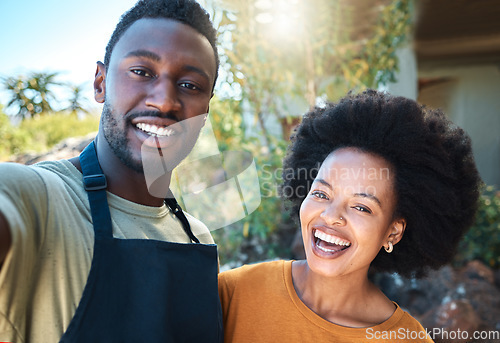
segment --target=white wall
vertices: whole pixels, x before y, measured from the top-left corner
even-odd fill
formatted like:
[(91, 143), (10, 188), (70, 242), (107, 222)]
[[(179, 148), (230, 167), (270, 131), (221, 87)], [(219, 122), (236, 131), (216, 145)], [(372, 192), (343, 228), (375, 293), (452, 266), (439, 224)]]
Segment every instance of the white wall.
[(400, 96), (416, 100), (418, 95), (417, 82), (418, 75), (416, 57), (413, 49), (411, 45), (397, 50), (396, 54), (399, 60), (399, 71), (396, 77), (397, 81), (394, 83), (390, 83), (380, 88), (380, 90), (384, 90), (393, 95)]
[(476, 161), (479, 171), (484, 181), (490, 185), (495, 185), (500, 189), (500, 65), (485, 65), (482, 66), (438, 68), (419, 72), (419, 78), (449, 78), (449, 80), (423, 89), (419, 95), (419, 102), (435, 107), (439, 107), (443, 109), (454, 123), (466, 130), (471, 137)]

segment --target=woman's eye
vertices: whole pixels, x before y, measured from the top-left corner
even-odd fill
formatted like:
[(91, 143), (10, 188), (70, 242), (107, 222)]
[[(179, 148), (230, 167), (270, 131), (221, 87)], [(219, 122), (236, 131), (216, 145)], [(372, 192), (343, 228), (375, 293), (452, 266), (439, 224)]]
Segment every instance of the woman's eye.
[(371, 214), (372, 212), (369, 208), (362, 206), (354, 206), (353, 208), (361, 212), (365, 212)]
[(317, 198), (322, 199), (328, 200), (328, 196), (323, 192), (318, 191), (315, 191), (311, 192), (311, 194), (312, 196)]
[(148, 72), (144, 70), (140, 69), (134, 69), (130, 71), (134, 72), (133, 73), (139, 76), (145, 77), (149, 77), (150, 78), (154, 76), (152, 75)]

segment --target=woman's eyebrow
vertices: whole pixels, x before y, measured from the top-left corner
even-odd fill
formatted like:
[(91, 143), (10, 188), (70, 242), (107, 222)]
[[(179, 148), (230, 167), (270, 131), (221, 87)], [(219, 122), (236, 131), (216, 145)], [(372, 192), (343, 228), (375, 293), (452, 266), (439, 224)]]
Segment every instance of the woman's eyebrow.
[(374, 195), (366, 193), (356, 193), (355, 192), (354, 197), (359, 197), (368, 198), (376, 202), (380, 207), (381, 205), (381, 201)]
[(328, 182), (323, 179), (319, 178), (318, 178), (314, 180), (314, 182), (318, 182), (324, 185), (332, 190), (333, 190), (333, 188)]

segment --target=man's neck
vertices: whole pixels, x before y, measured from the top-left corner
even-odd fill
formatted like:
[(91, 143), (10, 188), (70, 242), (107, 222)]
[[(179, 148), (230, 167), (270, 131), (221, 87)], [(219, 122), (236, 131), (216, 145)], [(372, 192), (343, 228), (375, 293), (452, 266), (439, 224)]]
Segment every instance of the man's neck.
[[(95, 142), (99, 163), (106, 177), (108, 186), (107, 190), (116, 195), (132, 202), (148, 206), (159, 207), (163, 205), (164, 199), (152, 196), (148, 190), (144, 174), (136, 171), (126, 166), (115, 155), (104, 137), (98, 135)], [(75, 157), (69, 160), (80, 172), (82, 171), (79, 157)], [(169, 188), (171, 173), (167, 173), (163, 178), (163, 187)]]

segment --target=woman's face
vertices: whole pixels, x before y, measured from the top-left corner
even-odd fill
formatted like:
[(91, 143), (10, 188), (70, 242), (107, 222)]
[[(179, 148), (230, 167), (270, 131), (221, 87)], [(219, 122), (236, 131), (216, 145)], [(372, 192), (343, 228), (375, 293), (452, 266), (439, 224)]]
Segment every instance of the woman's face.
[(379, 156), (363, 152), (354, 148), (341, 148), (333, 152), (325, 159), (311, 188), (300, 209), (301, 228), (308, 266), (314, 272), (328, 277), (341, 276), (360, 272), (366, 274), (371, 263), (383, 246), (388, 246), (388, 241), (396, 243), (401, 239), (405, 225), (404, 221), (393, 217), (396, 201), (393, 170), (388, 162)]

